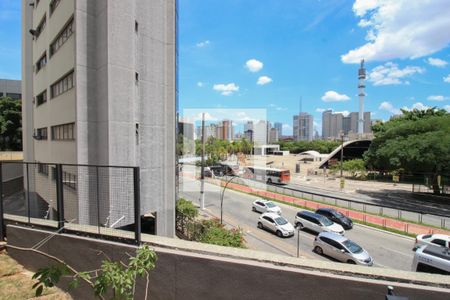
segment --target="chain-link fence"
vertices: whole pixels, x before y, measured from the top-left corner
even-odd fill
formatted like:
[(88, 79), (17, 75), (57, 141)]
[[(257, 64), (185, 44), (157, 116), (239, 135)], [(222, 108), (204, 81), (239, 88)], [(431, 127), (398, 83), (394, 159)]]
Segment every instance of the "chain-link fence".
[[(4, 224), (4, 219), (40, 226), (52, 227), (61, 231), (78, 231), (89, 234), (105, 235), (134, 240), (140, 242), (141, 225), (140, 210), (139, 179), (139, 168), (133, 167), (64, 164), (16, 162), (0, 162), (0, 224)], [(0, 236), (4, 238), (4, 226)]]

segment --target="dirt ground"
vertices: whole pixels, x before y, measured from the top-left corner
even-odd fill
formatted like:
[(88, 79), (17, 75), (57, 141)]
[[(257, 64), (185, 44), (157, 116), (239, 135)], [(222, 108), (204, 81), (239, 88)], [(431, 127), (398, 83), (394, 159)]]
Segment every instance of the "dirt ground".
[(0, 253), (0, 299), (5, 300), (41, 299), (44, 300), (71, 300), (72, 298), (67, 294), (56, 288), (45, 289), (42, 296), (38, 298), (35, 297), (35, 291), (31, 288), (36, 281), (32, 279), (33, 273), (27, 270), (10, 257), (7, 254), (3, 249)]

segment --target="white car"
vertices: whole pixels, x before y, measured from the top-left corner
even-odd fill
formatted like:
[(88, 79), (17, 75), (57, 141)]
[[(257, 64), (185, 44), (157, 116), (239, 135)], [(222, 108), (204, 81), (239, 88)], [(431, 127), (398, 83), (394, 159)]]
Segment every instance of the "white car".
[(421, 234), (416, 236), (415, 245), (413, 249), (414, 251), (418, 249), (420, 246), (425, 245), (431, 245), (435, 247), (442, 248), (442, 250), (447, 250), (445, 251), (449, 252), (450, 238), (450, 236), (441, 234)]
[(327, 218), (321, 215), (308, 211), (301, 211), (296, 214), (295, 221), (296, 227), (301, 229), (305, 228), (318, 233), (324, 232), (329, 232), (336, 233), (340, 235), (344, 235), (345, 231), (342, 226), (338, 224), (333, 222)]
[(269, 212), (276, 213), (279, 215), (281, 215), (281, 208), (277, 205), (275, 204), (271, 201), (269, 201), (261, 199), (257, 199), (253, 202), (252, 207), (252, 209), (253, 211), (262, 213)]
[(290, 223), (283, 217), (275, 213), (263, 213), (259, 218), (257, 226), (261, 229), (265, 228), (270, 230), (274, 232), (279, 237), (288, 237), (293, 236), (295, 231), (294, 226)]
[(435, 273), (437, 274), (450, 275), (450, 254), (443, 253), (437, 248), (429, 244), (427, 245), (422, 245), (417, 248), (414, 257), (412, 265), (412, 270), (418, 272)]

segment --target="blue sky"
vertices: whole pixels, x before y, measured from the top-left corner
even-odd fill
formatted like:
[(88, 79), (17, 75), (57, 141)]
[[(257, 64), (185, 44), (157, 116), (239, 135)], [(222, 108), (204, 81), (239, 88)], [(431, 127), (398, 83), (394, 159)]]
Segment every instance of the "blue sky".
[[(285, 123), (285, 134), (291, 131), (293, 114), (299, 112), (299, 103), (302, 98), (302, 110), (313, 114), (320, 134), (321, 110), (330, 108), (336, 111), (358, 111), (357, 84), (357, 73), (359, 60), (365, 57), (368, 76), (366, 92), (365, 110), (373, 112), (373, 119), (387, 119), (401, 108), (436, 106), (450, 109), (450, 8), (448, 0), (418, 1), (398, 0), (394, 1), (382, 0), (282, 0), (179, 0), (179, 100), (181, 113), (184, 109), (266, 109), (269, 121)], [(20, 79), (20, 0), (0, 0), (0, 78)]]

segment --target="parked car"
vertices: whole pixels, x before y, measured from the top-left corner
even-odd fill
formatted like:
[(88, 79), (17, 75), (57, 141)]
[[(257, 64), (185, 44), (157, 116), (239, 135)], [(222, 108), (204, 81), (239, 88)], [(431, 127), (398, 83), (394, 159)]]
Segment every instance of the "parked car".
[(414, 251), (418, 249), (420, 246), (425, 245), (433, 245), (433, 246), (442, 248), (443, 251), (450, 251), (450, 236), (441, 234), (421, 234), (416, 236), (415, 245), (413, 249)]
[(426, 245), (422, 245), (417, 248), (414, 256), (412, 266), (412, 270), (418, 272), (434, 273), (437, 274), (450, 275), (450, 254), (443, 252), (438, 248), (431, 244)]
[(352, 229), (353, 225), (353, 224), (352, 220), (336, 210), (331, 208), (320, 208), (316, 210), (316, 213), (324, 216), (336, 223), (339, 224), (346, 230)]
[(293, 236), (295, 231), (294, 226), (290, 223), (283, 217), (275, 213), (264, 213), (260, 216), (257, 224), (258, 228), (262, 229), (266, 228), (275, 233), (279, 237), (288, 237)]
[(262, 213), (269, 212), (278, 213), (276, 214), (281, 215), (281, 208), (277, 205), (272, 202), (273, 201), (269, 201), (262, 199), (259, 198), (255, 200), (252, 205), (252, 209), (253, 211)]
[(312, 212), (306, 211), (301, 211), (296, 214), (295, 220), (295, 224), (301, 229), (305, 228), (313, 231), (319, 233), (324, 231), (329, 232), (333, 232), (342, 235), (346, 232), (345, 231), (342, 226), (333, 222), (327, 218), (321, 215)]
[(313, 243), (315, 252), (321, 255), (324, 254), (333, 258), (339, 261), (354, 264), (369, 266), (373, 266), (373, 259), (366, 250), (354, 242), (342, 236), (335, 233), (327, 232), (321, 232), (315, 239)]

